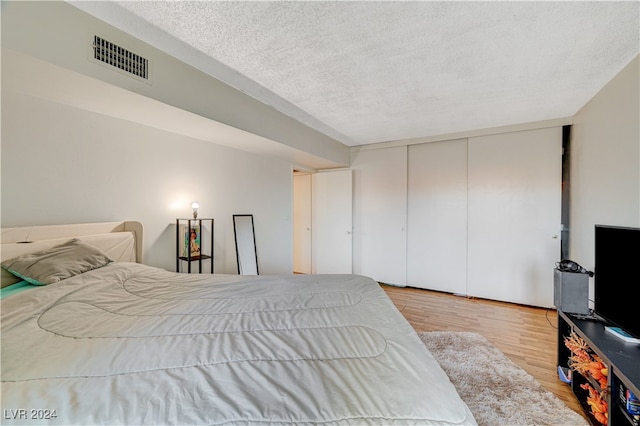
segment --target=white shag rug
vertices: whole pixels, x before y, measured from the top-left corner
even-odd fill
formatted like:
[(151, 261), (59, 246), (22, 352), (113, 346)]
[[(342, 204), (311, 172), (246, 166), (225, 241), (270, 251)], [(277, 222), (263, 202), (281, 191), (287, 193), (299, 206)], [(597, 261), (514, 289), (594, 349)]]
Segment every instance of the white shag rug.
[(569, 408), (559, 399), (540, 384), (530, 375), (510, 360), (507, 356), (480, 334), (468, 332), (424, 332), (418, 334), (428, 349), (434, 356), (448, 376), (462, 398), (466, 403), (480, 426), (487, 425), (566, 425), (570, 426), (589, 425), (584, 418)]

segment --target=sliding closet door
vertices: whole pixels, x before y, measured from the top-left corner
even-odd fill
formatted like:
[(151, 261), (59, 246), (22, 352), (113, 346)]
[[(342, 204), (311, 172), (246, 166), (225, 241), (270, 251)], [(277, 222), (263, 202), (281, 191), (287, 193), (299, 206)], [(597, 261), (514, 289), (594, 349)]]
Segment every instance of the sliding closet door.
[(466, 294), (467, 218), (467, 139), (414, 145), (409, 147), (408, 192), (407, 285), (417, 287), (462, 294)]
[(336, 171), (320, 172), (312, 175), (312, 272), (319, 274), (352, 274), (352, 170), (341, 170)]
[(380, 282), (404, 286), (406, 281), (406, 217), (407, 147), (399, 147), (371, 150), (365, 150), (353, 153), (351, 166), (354, 171), (354, 273), (368, 276)]
[(562, 131), (560, 127), (473, 138), (469, 138), (469, 185), (468, 294), (472, 296), (546, 307), (553, 307), (553, 269), (560, 256), (561, 159)]

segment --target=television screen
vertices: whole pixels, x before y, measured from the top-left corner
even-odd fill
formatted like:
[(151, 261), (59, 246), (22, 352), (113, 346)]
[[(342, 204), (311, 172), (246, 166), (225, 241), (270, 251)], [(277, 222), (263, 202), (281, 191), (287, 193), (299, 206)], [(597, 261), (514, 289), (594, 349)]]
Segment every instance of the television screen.
[(640, 271), (638, 267), (640, 263), (640, 228), (633, 228), (595, 225), (595, 266), (594, 307), (595, 313), (613, 325), (620, 327), (635, 337), (640, 337)]

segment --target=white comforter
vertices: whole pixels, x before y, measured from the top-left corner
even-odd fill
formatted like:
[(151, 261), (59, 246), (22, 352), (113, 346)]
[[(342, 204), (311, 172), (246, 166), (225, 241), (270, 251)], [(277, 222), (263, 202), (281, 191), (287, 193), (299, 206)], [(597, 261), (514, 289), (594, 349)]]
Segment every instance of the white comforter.
[(2, 301), (2, 424), (287, 424), (475, 424), (473, 417), (431, 354), (379, 286), (369, 278), (350, 275), (303, 275), (244, 277), (224, 275), (184, 275), (131, 263), (117, 263), (49, 286), (8, 297)]

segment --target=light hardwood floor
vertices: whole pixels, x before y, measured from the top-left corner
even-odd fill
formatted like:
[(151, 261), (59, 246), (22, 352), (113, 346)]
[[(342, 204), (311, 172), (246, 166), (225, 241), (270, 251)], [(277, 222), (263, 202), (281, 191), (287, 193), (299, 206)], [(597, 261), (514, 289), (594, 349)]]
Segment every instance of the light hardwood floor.
[(490, 341), (503, 352), (514, 362), (531, 375), (548, 390), (554, 394), (573, 410), (584, 416), (579, 403), (571, 391), (570, 386), (560, 381), (557, 374), (557, 314), (555, 310), (532, 307), (453, 295), (439, 292), (412, 288), (401, 288), (384, 285), (382, 287), (397, 307), (417, 332), (432, 331), (464, 331), (477, 332)]

